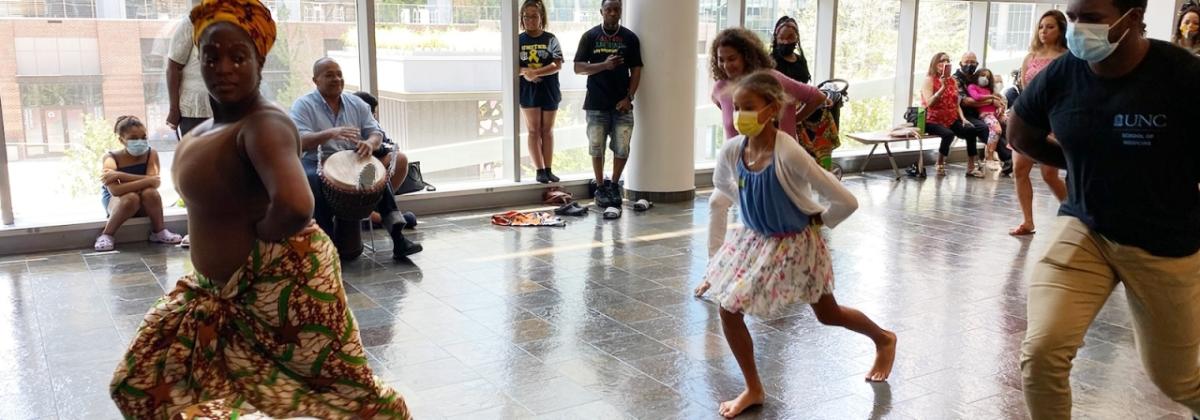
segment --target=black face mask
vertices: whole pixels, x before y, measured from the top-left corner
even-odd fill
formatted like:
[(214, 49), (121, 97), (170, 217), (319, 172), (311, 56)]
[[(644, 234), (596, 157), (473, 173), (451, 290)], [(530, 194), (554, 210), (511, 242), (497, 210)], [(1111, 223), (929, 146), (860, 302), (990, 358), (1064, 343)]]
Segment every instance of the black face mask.
[(797, 43), (789, 43), (785, 44), (776, 44), (776, 53), (783, 56), (788, 56), (793, 54), (796, 48)]
[(978, 67), (978, 65), (961, 65), (960, 63), (960, 67), (962, 71), (966, 74), (971, 75), (975, 74), (976, 71)]

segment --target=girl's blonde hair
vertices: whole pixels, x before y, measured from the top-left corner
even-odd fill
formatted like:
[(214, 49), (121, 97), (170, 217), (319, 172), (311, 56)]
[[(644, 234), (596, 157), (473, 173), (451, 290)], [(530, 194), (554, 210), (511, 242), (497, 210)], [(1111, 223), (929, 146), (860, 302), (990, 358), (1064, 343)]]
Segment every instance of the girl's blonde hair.
[(768, 103), (774, 103), (785, 104), (791, 100), (784, 90), (782, 85), (770, 70), (760, 70), (745, 76), (735, 83), (734, 90), (743, 89), (760, 96), (768, 101)]

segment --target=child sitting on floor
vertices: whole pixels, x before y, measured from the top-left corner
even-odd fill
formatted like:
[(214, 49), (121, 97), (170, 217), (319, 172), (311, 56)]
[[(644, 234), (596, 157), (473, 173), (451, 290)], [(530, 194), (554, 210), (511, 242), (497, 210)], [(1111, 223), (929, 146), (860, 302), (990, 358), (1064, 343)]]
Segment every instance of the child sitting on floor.
[(165, 229), (162, 200), (157, 190), (160, 184), (159, 171), (160, 167), (158, 153), (149, 147), (146, 127), (138, 118), (131, 116), (120, 116), (113, 128), (124, 148), (106, 153), (103, 159), (101, 199), (109, 219), (94, 245), (95, 251), (109, 251), (114, 249), (114, 233), (130, 217), (145, 216), (149, 218), (153, 229), (149, 237), (149, 242), (175, 244), (182, 240), (181, 236)]

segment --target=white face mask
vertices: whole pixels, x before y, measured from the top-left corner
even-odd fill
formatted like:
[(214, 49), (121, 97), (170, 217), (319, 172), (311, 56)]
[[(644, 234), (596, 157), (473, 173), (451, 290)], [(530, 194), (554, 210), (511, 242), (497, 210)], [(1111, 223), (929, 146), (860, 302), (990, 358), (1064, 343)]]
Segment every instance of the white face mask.
[(1128, 28), (1116, 42), (1109, 42), (1109, 32), (1129, 14), (1128, 10), (1122, 17), (1110, 25), (1086, 23), (1076, 23), (1068, 22), (1066, 34), (1067, 46), (1071, 53), (1075, 56), (1090, 63), (1097, 63), (1107, 58), (1112, 54), (1129, 31)]
[(978, 80), (978, 84), (981, 86), (986, 87), (990, 85), (991, 81), (986, 77), (979, 77)]

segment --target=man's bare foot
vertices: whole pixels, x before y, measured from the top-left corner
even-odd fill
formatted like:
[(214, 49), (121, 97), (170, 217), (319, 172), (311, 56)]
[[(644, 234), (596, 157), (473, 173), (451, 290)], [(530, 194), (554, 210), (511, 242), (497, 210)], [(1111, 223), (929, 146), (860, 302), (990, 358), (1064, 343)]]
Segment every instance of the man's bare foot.
[(719, 414), (726, 418), (731, 419), (737, 416), (747, 409), (754, 406), (763, 404), (765, 400), (765, 394), (761, 391), (753, 392), (746, 390), (734, 400), (721, 403), (719, 407)]
[(709, 289), (711, 285), (708, 281), (703, 281), (694, 291), (694, 297), (700, 297)]
[(866, 380), (872, 382), (882, 382), (887, 380), (892, 370), (895, 358), (897, 338), (895, 334), (885, 330), (884, 333), (888, 339), (885, 343), (877, 344), (877, 355), (873, 366), (866, 376)]

